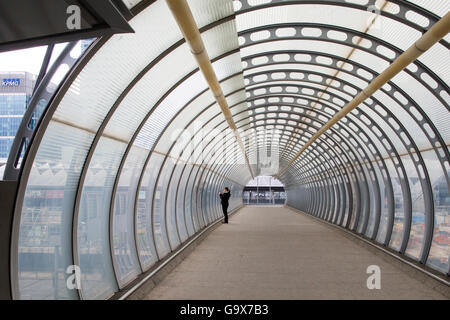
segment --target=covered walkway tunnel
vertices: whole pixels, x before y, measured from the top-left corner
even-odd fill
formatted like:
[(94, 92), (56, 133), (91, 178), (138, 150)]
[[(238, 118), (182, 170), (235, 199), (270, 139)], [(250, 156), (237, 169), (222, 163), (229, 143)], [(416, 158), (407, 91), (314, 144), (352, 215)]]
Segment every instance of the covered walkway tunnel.
[[(134, 32), (98, 35), (82, 55), (74, 58), (71, 49), (78, 40), (71, 40), (35, 90), (29, 107), (37, 123), (32, 129), (25, 116), (14, 142), (15, 148), (3, 169), (2, 193), (5, 215), (12, 218), (5, 237), (8, 248), (2, 267), (3, 296), (15, 299), (109, 299), (127, 291), (141, 278), (222, 217), (219, 194), (225, 186), (231, 189), (229, 212), (237, 212), (230, 223), (212, 231), (209, 242), (232, 227), (242, 246), (250, 240), (257, 253), (273, 250), (271, 243), (296, 254), (278, 257), (284, 265), (301, 261), (307, 265), (287, 270), (292, 278), (314, 270), (307, 267), (308, 261), (330, 263), (329, 270), (345, 270), (343, 257), (355, 258), (351, 250), (362, 254), (347, 271), (367, 264), (365, 249), (346, 240), (336, 247), (328, 240), (347, 230), (397, 256), (448, 286), (450, 245), (450, 155), (450, 105), (449, 1), (401, 0), (192, 0), (122, 1), (123, 17)], [(274, 177), (284, 184), (287, 206), (256, 209), (244, 206), (243, 192), (247, 182), (261, 175)], [(257, 221), (257, 229), (268, 234), (289, 230), (286, 243), (251, 238), (251, 229), (244, 227), (248, 219)], [(287, 290), (272, 291), (268, 298), (307, 298), (293, 281)], [(67, 69), (56, 89), (47, 90), (59, 66)], [(152, 297), (184, 297), (180, 290), (171, 295), (156, 288)], [(277, 266), (261, 264), (263, 269), (284, 281)], [(79, 269), (79, 285), (70, 288), (66, 279)], [(312, 216), (340, 227), (339, 231), (331, 231)], [(296, 225), (306, 222), (314, 224), (314, 233)], [(421, 298), (441, 297), (423, 288)], [(340, 296), (332, 297), (357, 298), (356, 293)]]

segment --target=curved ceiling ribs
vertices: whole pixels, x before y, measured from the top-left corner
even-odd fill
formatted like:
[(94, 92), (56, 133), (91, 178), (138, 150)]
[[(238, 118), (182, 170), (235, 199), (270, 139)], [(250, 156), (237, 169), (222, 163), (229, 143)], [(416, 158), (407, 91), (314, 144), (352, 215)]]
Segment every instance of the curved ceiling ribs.
[[(332, 63), (328, 63), (338, 71), (332, 77), (312, 71), (312, 68), (308, 68), (303, 72), (304, 76), (301, 80), (289, 77), (278, 65), (285, 65), (300, 64), (304, 65), (309, 63), (303, 59), (297, 60), (293, 51), (282, 50), (269, 52), (263, 50), (269, 46), (261, 47), (262, 51), (258, 53), (258, 45), (266, 43), (275, 43), (276, 41), (297, 40), (311, 40), (328, 42), (341, 44), (352, 48), (352, 54), (356, 50), (362, 50), (387, 61), (390, 63), (398, 57), (402, 52), (402, 50), (376, 37), (367, 34), (341, 27), (331, 26), (315, 23), (286, 23), (274, 25), (265, 25), (239, 31), (241, 48), (251, 47), (255, 47), (250, 56), (243, 56), (244, 68), (244, 72), (254, 71), (246, 75), (247, 83), (250, 87), (253, 83), (248, 80), (256, 76), (264, 74), (268, 80), (264, 81), (258, 81), (257, 85), (262, 85), (266, 84), (267, 91), (273, 90), (274, 93), (267, 92), (266, 96), (271, 97), (277, 96), (286, 97), (283, 93), (287, 90), (282, 86), (293, 88), (295, 85), (290, 84), (295, 82), (299, 83), (316, 84), (318, 81), (312, 81), (305, 76), (314, 74), (323, 80), (321, 84), (326, 87), (326, 89), (330, 88), (330, 83), (334, 81), (338, 81), (339, 90), (344, 95), (349, 94), (342, 89), (344, 84), (358, 91), (364, 88), (351, 85), (342, 81), (342, 79), (336, 77), (341, 71), (348, 72), (343, 68), (343, 63), (339, 66), (337, 61), (333, 58)], [(449, 156), (446, 145), (439, 132), (434, 125), (429, 125), (433, 122), (412, 98), (391, 81), (388, 86), (389, 90), (385, 90), (382, 92), (388, 95), (401, 107), (407, 109), (411, 108), (417, 114), (413, 115), (408, 109), (409, 114), (422, 129), (439, 160), (448, 188), (449, 182), (447, 169)], [(425, 210), (427, 230), (425, 233), (426, 243), (420, 255), (420, 261), (425, 263), (428, 256), (432, 240), (434, 212), (432, 188), (428, 172), (424, 172), (425, 165), (418, 148), (414, 146), (414, 157), (410, 152), (409, 156), (422, 163), (415, 165), (418, 176), (422, 186), (423, 196), (425, 200)], [(446, 96), (448, 92), (448, 87), (445, 82), (419, 61), (416, 61), (415, 65), (416, 71), (405, 69), (405, 72), (409, 73), (434, 95), (442, 104), (444, 113), (449, 110)], [(394, 219), (393, 210), (395, 206), (392, 191), (392, 187), (386, 167), (380, 169), (385, 177), (383, 189), (387, 188), (390, 192), (386, 192), (388, 212), (387, 216), (389, 221), (383, 224), (388, 228), (388, 236), (386, 241), (379, 241), (387, 246), (389, 242), (390, 233)], [(268, 4), (260, 7), (252, 7), (244, 0), (239, 6), (243, 13), (255, 11), (265, 8), (269, 8), (286, 4), (286, 2), (272, 1)], [(410, 204), (408, 200), (410, 192), (406, 190), (407, 186), (403, 181), (405, 179), (399, 179), (401, 185), (403, 196), (403, 202), (407, 203), (405, 212), (409, 212)], [(429, 81), (424, 81), (423, 72), (433, 78), (434, 84), (438, 83), (439, 89), (433, 88), (429, 85)], [(291, 141), (296, 141), (291, 135), (289, 142), (285, 144), (285, 148), (281, 154), (284, 159), (289, 159), (290, 155), (284, 153), (289, 149)], [(385, 54), (381, 54), (378, 46), (382, 46), (391, 50), (392, 55), (388, 58)], [(408, 21), (405, 14), (406, 8), (400, 10), (401, 14), (394, 19), (403, 22), (402, 20)], [(343, 39), (337, 39), (330, 34), (330, 32), (340, 32), (346, 35)], [(303, 29), (309, 29), (319, 30), (314, 36), (302, 33)], [(351, 65), (355, 62), (350, 59), (351, 54), (345, 57), (340, 57), (341, 61)], [(291, 168), (288, 177), (279, 177), (283, 180), (290, 179), (299, 168)], [(394, 94), (398, 93), (409, 102), (402, 104), (399, 100), (395, 98)], [(409, 153), (411, 149), (410, 141), (414, 141), (409, 136), (404, 145)], [(318, 3), (314, 1), (287, 1), (288, 4), (311, 3)], [(428, 12), (423, 11), (419, 13), (433, 20), (432, 14)], [(318, 61), (316, 54), (309, 54), (310, 61)], [(303, 87), (316, 92), (322, 90), (309, 86), (309, 87), (302, 84)], [(401, 176), (397, 167), (397, 176), (404, 178), (405, 170), (401, 169)], [(322, 103), (320, 94), (316, 100), (311, 101), (313, 106), (320, 101)], [(369, 41), (369, 45), (360, 45), (364, 37)], [(444, 40), (439, 41), (444, 47), (448, 48), (448, 43)], [(375, 235), (380, 221), (375, 221)], [(389, 146), (384, 148), (390, 157), (389, 149), (393, 146)], [(376, 156), (378, 162), (383, 159), (378, 153)], [(403, 240), (400, 251), (404, 251), (405, 243)], [(274, 74), (278, 77), (267, 77), (268, 73)], [(379, 219), (380, 213), (375, 213), (375, 220)], [(365, 10), (368, 8), (363, 7), (353, 6), (355, 8)], [(252, 87), (254, 92), (263, 87)], [(370, 70), (374, 78), (377, 74), (377, 72)], [(383, 9), (381, 9), (381, 15), (389, 16), (389, 14), (383, 14)], [(409, 227), (404, 227), (404, 231), (410, 231)], [(324, 79), (332, 80), (326, 84)], [(421, 11), (420, 8), (415, 8), (416, 12)], [(328, 91), (328, 96), (332, 96), (328, 89), (324, 91)], [(406, 129), (401, 127), (404, 135)], [(420, 121), (424, 121), (429, 124), (419, 123)], [(354, 43), (355, 36), (359, 40)], [(254, 97), (256, 100), (259, 96), (255, 94)], [(259, 59), (259, 64), (253, 62)], [(383, 136), (381, 141), (387, 141)], [(368, 158), (364, 160), (365, 161), (373, 161)], [(417, 25), (413, 28), (420, 30)], [(342, 97), (335, 96), (335, 98), (342, 99)], [(272, 89), (281, 89), (278, 92)], [(304, 71), (299, 67), (299, 72)], [(281, 86), (276, 82), (282, 82)], [(372, 190), (378, 190), (377, 186)], [(400, 1), (396, 4), (403, 4)], [(274, 59), (278, 55), (278, 60)], [(302, 145), (302, 143), (297, 143), (297, 145)], [(383, 144), (379, 144), (383, 149)], [(406, 221), (407, 225), (411, 221)], [(319, 52), (318, 55), (325, 53)], [(365, 142), (361, 141), (364, 146)], [(331, 67), (323, 65), (327, 68)], [(408, 104), (405, 108), (404, 104)], [(297, 133), (293, 131), (293, 135)], [(359, 137), (356, 133), (355, 137)], [(367, 32), (369, 28), (364, 31)], [(325, 93), (323, 90), (321, 94)]]
[[(227, 119), (211, 93), (165, 1), (140, 2), (130, 23), (136, 32), (132, 35), (117, 35), (98, 41), (73, 70), (46, 113), (22, 168), (15, 215), (12, 264), (14, 297), (26, 299), (32, 296), (77, 299), (109, 298), (180, 246), (189, 238), (222, 216), (216, 194), (228, 185), (232, 191), (231, 211), (242, 206), (241, 192), (253, 172), (255, 176), (265, 172), (272, 174), (292, 162), (279, 178), (286, 186), (289, 205), (325, 220), (349, 229), (445, 274), (449, 272), (448, 247), (440, 245), (439, 232), (450, 205), (441, 197), (449, 192), (450, 180), (449, 131), (446, 126), (450, 120), (448, 70), (439, 60), (448, 59), (448, 36), (438, 42), (430, 53), (420, 58), (319, 137), (295, 160), (297, 153), (332, 118), (450, 8), (446, 2), (426, 8), (404, 0), (380, 1), (291, 0), (188, 1), (206, 49), (213, 58), (211, 63), (230, 113)], [(32, 280), (27, 278), (30, 267), (21, 260), (21, 254), (31, 248), (55, 253), (58, 266), (79, 265), (84, 272), (79, 290), (54, 290), (61, 280), (49, 284), (43, 272)], [(58, 233), (35, 248), (36, 239), (25, 231), (34, 212), (39, 212), (40, 219), (48, 221), (58, 217)], [(35, 202), (33, 194), (62, 194), (62, 200)], [(226, 134), (231, 119), (243, 143), (237, 143), (235, 134)], [(261, 158), (264, 153), (279, 167), (267, 169)], [(411, 42), (397, 37), (392, 27), (398, 27), (410, 37)], [(323, 17), (334, 10), (349, 17)], [(374, 31), (376, 21), (383, 22), (384, 33)], [(55, 272), (49, 265), (44, 271)], [(435, 56), (444, 51), (447, 57)]]

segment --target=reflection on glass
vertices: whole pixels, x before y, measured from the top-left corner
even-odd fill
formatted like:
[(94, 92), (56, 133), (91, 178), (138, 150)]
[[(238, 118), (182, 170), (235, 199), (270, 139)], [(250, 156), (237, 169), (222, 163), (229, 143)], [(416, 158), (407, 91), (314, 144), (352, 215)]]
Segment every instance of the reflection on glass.
[(179, 241), (177, 232), (174, 212), (166, 212), (166, 198), (170, 175), (174, 166), (172, 161), (166, 161), (162, 170), (161, 171), (159, 178), (156, 192), (155, 192), (153, 208), (154, 212), (154, 222), (155, 242), (160, 258), (164, 256), (179, 245)]
[[(398, 176), (392, 176), (392, 169), (390, 169), (392, 178), (391, 182), (393, 186), (395, 206), (394, 213), (394, 223), (390, 241), (389, 246), (395, 250), (399, 250), (401, 246), (401, 242), (403, 237), (404, 224), (405, 214), (406, 214), (405, 209), (403, 205), (403, 194)], [(388, 163), (390, 168), (392, 168), (392, 162), (390, 161), (386, 163)]]
[[(185, 195), (182, 193), (179, 195), (177, 194), (177, 188), (181, 178), (180, 175), (184, 167), (184, 163), (177, 163), (170, 184), (167, 194), (167, 211), (176, 213), (176, 223), (180, 237), (181, 242), (184, 242), (188, 237), (185, 223), (184, 210), (183, 206), (178, 206), (175, 200)], [(182, 192), (185, 189), (179, 188), (178, 190)], [(170, 159), (167, 161), (171, 161)]]
[(122, 155), (126, 147), (124, 143), (107, 138), (101, 137), (92, 158), (86, 176), (81, 196), (77, 230), (77, 241), (79, 265), (81, 269), (81, 288), (84, 299), (106, 299), (113, 295), (117, 288), (116, 280), (114, 274), (111, 257), (109, 225), (110, 225), (110, 205), (113, 186)]
[(43, 139), (42, 146), (36, 156), (31, 172), (23, 203), (19, 230), (18, 249), (18, 281), (20, 299), (77, 299), (78, 295), (76, 291), (68, 288), (66, 284), (67, 276), (66, 271), (68, 267), (74, 264), (72, 253), (72, 230), (73, 208), (79, 177), (86, 154), (94, 135), (66, 125), (51, 122)]
[(177, 197), (177, 212), (183, 212), (184, 217), (184, 221), (186, 222), (187, 231), (189, 236), (192, 236), (194, 233), (194, 228), (189, 203), (188, 201), (185, 201), (185, 194), (187, 191), (187, 180), (192, 167), (191, 165), (187, 164), (184, 169), (178, 190)]
[[(449, 269), (450, 245), (450, 199), (449, 188), (441, 165), (434, 150), (430, 150), (422, 153), (430, 178), (432, 186), (435, 213), (434, 216), (434, 224), (432, 244), (427, 261), (427, 265), (444, 273), (447, 273)], [(450, 170), (446, 171), (448, 177), (450, 174)]]
[(425, 225), (425, 216), (424, 214), (425, 210), (423, 192), (421, 184), (417, 172), (411, 159), (409, 156), (403, 156), (402, 158), (408, 177), (411, 192), (412, 206), (412, 218), (410, 235), (408, 245), (405, 254), (417, 260), (420, 256), (423, 245)]
[(134, 225), (134, 210), (137, 185), (144, 163), (147, 151), (138, 147), (133, 146), (128, 153), (127, 158), (121, 172), (114, 200), (113, 229), (113, 249), (116, 266), (116, 271), (119, 283), (123, 286), (135, 278), (141, 271), (138, 260), (136, 250), (136, 246), (134, 234), (135, 230)]
[(138, 253), (143, 269), (146, 270), (152, 266), (158, 259), (153, 238), (152, 215), (153, 192), (155, 187), (156, 178), (162, 163), (162, 156), (153, 152), (145, 169), (141, 184), (140, 185), (137, 203), (136, 230)]

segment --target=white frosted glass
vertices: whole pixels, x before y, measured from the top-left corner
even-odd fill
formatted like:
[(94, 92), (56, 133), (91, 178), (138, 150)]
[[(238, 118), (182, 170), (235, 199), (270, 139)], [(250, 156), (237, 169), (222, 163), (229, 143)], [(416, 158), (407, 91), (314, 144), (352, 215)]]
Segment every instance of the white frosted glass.
[(242, 14), (237, 15), (236, 22), (238, 31), (244, 30), (259, 26), (281, 23), (319, 23), (344, 27), (356, 30), (364, 30), (367, 25), (372, 13), (350, 8), (328, 5), (305, 4), (301, 5), (297, 5), (277, 6), (277, 7), (261, 9)]
[(374, 112), (372, 108), (371, 108), (366, 105), (362, 106), (360, 106), (361, 110), (365, 112), (370, 119), (375, 123), (378, 124), (381, 129), (391, 141), (399, 154), (400, 155), (407, 153), (407, 151), (404, 145), (401, 141), (397, 134), (378, 114)]
[[(200, 73), (196, 73), (189, 80), (184, 82), (174, 90), (152, 114), (147, 121), (141, 130), (135, 142), (135, 144), (148, 149), (152, 148), (153, 145), (161, 131), (184, 105), (184, 103), (189, 101), (206, 88), (203, 77)], [(239, 56), (233, 55), (219, 60), (213, 63), (213, 68), (214, 66), (217, 72), (217, 76), (221, 79), (241, 71), (240, 64), (235, 61)], [(236, 65), (236, 67), (228, 68), (230, 64)], [(205, 94), (211, 96), (211, 92), (205, 92)], [(165, 139), (169, 139), (172, 137), (166, 136)], [(162, 145), (166, 146), (170, 144), (165, 143)]]
[[(136, 130), (138, 126), (147, 114), (153, 109), (155, 105), (162, 96), (184, 76), (196, 68), (195, 60), (190, 57), (191, 55), (186, 43), (170, 53), (161, 61), (150, 69), (146, 74), (133, 88), (128, 94), (114, 114), (105, 130), (105, 134), (119, 137), (128, 141)], [(161, 132), (161, 127), (152, 129), (157, 133)], [(164, 103), (157, 108), (167, 107)], [(170, 78), (165, 75), (171, 74)], [(183, 101), (178, 102), (183, 104)]]
[(368, 34), (380, 39), (399, 48), (404, 51), (412, 45), (416, 41), (421, 37), (421, 32), (400, 22), (394, 20), (380, 15), (377, 18), (375, 25), (370, 28)]
[[(270, 76), (269, 72), (275, 73), (277, 75), (282, 79), (284, 78), (291, 73), (295, 73), (291, 76), (298, 77), (293, 79), (300, 80), (297, 78), (305, 79), (308, 75), (308, 71), (313, 71), (321, 73), (325, 75), (332, 76), (338, 70), (332, 67), (320, 66), (303, 63), (293, 64), (295, 63), (281, 63), (274, 65), (264, 65), (244, 71), (245, 78), (255, 78), (256, 83), (264, 83), (268, 81), (273, 80)], [(266, 72), (268, 72), (266, 80), (262, 75)], [(284, 73), (285, 77), (280, 77)], [(287, 72), (281, 70), (288, 70)], [(275, 71), (280, 70), (279, 72)]]
[[(190, 141), (189, 137), (192, 137), (197, 130), (208, 122), (211, 118), (215, 117), (221, 112), (216, 103), (212, 104), (215, 101), (208, 89), (196, 98), (180, 112), (170, 124), (166, 131), (160, 139), (155, 147), (158, 152), (167, 153), (170, 147), (172, 147), (172, 140), (177, 138), (180, 133), (183, 137), (176, 141), (176, 146), (169, 152), (173, 157), (177, 158), (184, 149), (185, 145)], [(242, 86), (242, 78), (240, 75), (224, 81), (220, 83), (225, 95), (227, 96), (229, 92), (233, 92)], [(234, 102), (232, 99), (236, 94), (236, 93), (227, 98), (230, 108)], [(187, 128), (185, 125), (192, 122)], [(246, 98), (241, 96), (240, 100)], [(206, 127), (210, 127), (209, 123)], [(205, 108), (211, 106), (207, 109)]]
[(439, 43), (433, 46), (417, 59), (426, 65), (433, 72), (439, 77), (443, 80), (443, 82), (447, 84), (450, 83), (450, 67), (448, 63), (450, 58), (450, 54), (449, 50)]
[(200, 29), (203, 26), (231, 15), (234, 14), (233, 5), (231, 0), (193, 0), (187, 0), (188, 4), (192, 12), (195, 22)]
[(437, 15), (441, 17), (445, 15), (449, 10), (450, 12), (450, 2), (446, 0), (435, 0), (431, 1), (427, 0), (409, 0), (409, 2), (411, 2), (417, 5), (426, 9), (427, 10), (432, 12)]
[(294, 40), (280, 40), (267, 42), (263, 43), (253, 44), (250, 46), (241, 48), (241, 54), (242, 58), (252, 55), (267, 52), (278, 51), (281, 53), (284, 51), (314, 51), (326, 53), (330, 53), (336, 56), (345, 58), (353, 47), (347, 45), (321, 41), (317, 40), (303, 39), (296, 39)]
[(206, 123), (211, 119), (209, 118), (216, 116), (220, 111), (216, 104), (206, 109), (206, 106), (210, 104), (213, 99), (204, 94), (203, 94), (180, 113), (170, 125), (155, 147), (155, 150), (165, 153), (171, 148), (170, 155), (177, 159), (182, 152), (186, 157), (196, 140), (192, 141), (194, 134), (204, 126), (210, 127)]
[(377, 91), (373, 96), (377, 98), (380, 102), (387, 106), (391, 112), (395, 115), (405, 128), (410, 134), (414, 142), (415, 142), (419, 149), (425, 149), (430, 147), (430, 143), (426, 137), (422, 129), (413, 119), (406, 111), (405, 109), (388, 96)]
[[(93, 130), (97, 129), (113, 104), (134, 77), (151, 61), (172, 44), (182, 37), (177, 24), (166, 24), (168, 20), (173, 19), (167, 6), (162, 0), (153, 4), (136, 16), (129, 23), (136, 33), (122, 34), (116, 34), (109, 39), (90, 60), (77, 77), (62, 100), (53, 117), (63, 121)], [(166, 35), (161, 38), (161, 34)]]
[(225, 81), (221, 81), (221, 86), (225, 96), (235, 91), (240, 89), (244, 89), (245, 87), (242, 73), (240, 73)]
[(395, 76), (392, 81), (405, 91), (417, 104), (425, 113), (436, 127), (438, 131), (446, 142), (450, 141), (450, 128), (448, 124), (450, 123), (450, 114), (448, 110), (448, 106), (444, 106), (431, 92), (415, 79), (406, 73), (402, 72)]
[[(162, 96), (181, 78), (197, 67), (195, 60), (189, 50), (187, 44), (184, 44), (179, 47), (170, 53), (161, 61), (150, 70), (146, 74), (133, 88), (118, 108), (105, 130), (106, 134), (119, 137), (123, 139), (129, 139), (136, 129), (139, 123)], [(218, 26), (203, 33), (202, 37), (211, 58), (222, 54), (237, 48), (237, 41), (233, 42), (229, 40), (236, 37), (236, 33), (233, 22), (218, 25)], [(176, 104), (182, 105), (198, 92), (188, 87), (193, 85), (187, 80), (175, 89), (176, 93), (172, 93), (157, 107), (163, 109), (177, 111), (176, 107), (172, 105), (176, 100)], [(234, 61), (229, 61), (230, 57), (224, 58), (225, 61), (218, 61), (214, 63), (219, 79), (228, 76), (234, 69), (229, 70), (228, 65), (236, 66), (240, 66), (239, 55), (234, 55)], [(204, 77), (197, 72), (193, 77), (196, 86), (200, 88), (207, 87)], [(164, 117), (170, 120), (171, 112), (164, 113)], [(161, 121), (161, 125), (165, 125), (166, 121)], [(131, 111), (135, 116), (130, 117)], [(171, 77), (164, 76), (171, 73)], [(155, 131), (161, 131), (161, 128)], [(239, 67), (236, 71), (240, 71)], [(139, 138), (141, 139), (142, 133)]]
[(152, 113), (142, 128), (137, 137), (134, 144), (150, 150), (163, 129), (166, 127), (169, 122), (183, 106), (187, 102), (198, 93), (205, 88), (201, 74), (197, 72), (189, 80), (184, 82), (173, 91)]
[(236, 28), (235, 22), (236, 21), (232, 20), (230, 21), (219, 25), (202, 33), (202, 39), (204, 43), (207, 52), (210, 59), (213, 59), (218, 56), (225, 53), (233, 50), (239, 47)]

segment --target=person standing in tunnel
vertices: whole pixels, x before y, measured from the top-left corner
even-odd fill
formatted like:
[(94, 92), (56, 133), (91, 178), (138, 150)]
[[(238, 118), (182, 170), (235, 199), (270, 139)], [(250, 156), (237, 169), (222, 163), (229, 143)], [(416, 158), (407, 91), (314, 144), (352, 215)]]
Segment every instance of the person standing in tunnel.
[(228, 214), (227, 212), (229, 204), (229, 199), (231, 195), (230, 191), (228, 187), (225, 187), (224, 189), (224, 193), (219, 192), (219, 195), (221, 199), (221, 203), (224, 216), (224, 220), (223, 223), (228, 223)]

